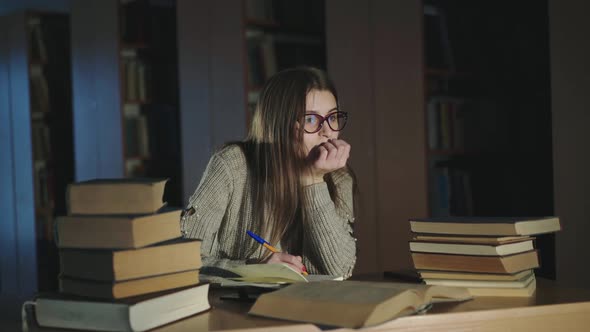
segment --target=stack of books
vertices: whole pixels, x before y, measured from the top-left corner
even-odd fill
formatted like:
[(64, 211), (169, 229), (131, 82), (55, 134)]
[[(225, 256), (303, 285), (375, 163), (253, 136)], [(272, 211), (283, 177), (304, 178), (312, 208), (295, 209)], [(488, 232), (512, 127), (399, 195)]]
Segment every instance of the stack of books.
[(59, 293), (40, 295), (35, 302), (36, 320), (40, 326), (109, 331), (144, 331), (208, 309), (208, 284), (199, 284), (199, 270), (201, 266), (200, 241), (182, 239), (180, 227), (180, 209), (168, 209), (162, 199), (166, 180), (152, 179), (116, 179), (112, 180), (95, 180), (70, 184), (67, 193), (68, 215), (57, 218), (57, 243), (59, 248), (60, 268)]
[(465, 287), (475, 296), (516, 296), (531, 297), (536, 288), (534, 269), (539, 267), (538, 253), (534, 246), (534, 235), (559, 231), (561, 227), (558, 217), (523, 218), (480, 217), (438, 217), (432, 218), (410, 220), (413, 239), (409, 244), (414, 266), (426, 284)]

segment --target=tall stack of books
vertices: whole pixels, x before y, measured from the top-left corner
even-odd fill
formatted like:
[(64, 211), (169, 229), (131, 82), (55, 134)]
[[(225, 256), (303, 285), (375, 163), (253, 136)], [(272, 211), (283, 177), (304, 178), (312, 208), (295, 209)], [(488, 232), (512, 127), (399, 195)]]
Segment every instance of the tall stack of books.
[(410, 245), (414, 266), (426, 284), (465, 287), (475, 296), (500, 296), (527, 297), (532, 296), (536, 288), (534, 269), (539, 267), (538, 251), (534, 247), (534, 235), (559, 231), (561, 227), (559, 217), (521, 218), (487, 217), (435, 217), (437, 218), (410, 219), (411, 229), (414, 235)]
[(36, 320), (40, 326), (109, 331), (144, 331), (208, 309), (208, 284), (199, 284), (199, 270), (201, 266), (200, 241), (182, 239), (180, 227), (180, 209), (167, 209), (162, 199), (166, 180), (154, 179), (111, 179), (107, 180), (95, 180), (70, 184), (67, 193), (68, 215), (57, 218), (57, 234), (61, 270), (58, 293), (41, 295), (35, 301)]

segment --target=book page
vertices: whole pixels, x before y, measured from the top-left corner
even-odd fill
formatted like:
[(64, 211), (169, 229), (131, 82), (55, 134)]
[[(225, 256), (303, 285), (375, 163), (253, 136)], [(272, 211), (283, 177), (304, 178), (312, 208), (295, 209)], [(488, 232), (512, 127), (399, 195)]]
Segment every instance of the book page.
[(324, 282), (301, 284), (294, 284), (281, 290), (280, 296), (292, 298), (303, 298), (310, 301), (329, 302), (364, 303), (378, 303), (406, 291), (411, 291), (420, 294), (428, 286), (417, 284), (374, 282), (348, 281), (340, 282), (322, 281)]
[(425, 294), (425, 302), (439, 303), (442, 302), (458, 302), (468, 300), (473, 298), (473, 297), (467, 288), (462, 287), (440, 286), (425, 286), (429, 288), (428, 289)]
[(249, 314), (267, 317), (329, 325), (355, 328), (373, 325), (407, 314), (422, 306), (422, 295), (425, 285), (381, 282), (341, 281), (323, 281), (321, 282), (295, 283), (279, 290), (261, 295), (250, 310)]
[(241, 276), (243, 281), (252, 282), (257, 282), (257, 281), (265, 283), (274, 282), (307, 282), (307, 279), (302, 274), (285, 264), (246, 264), (228, 268), (228, 270)]

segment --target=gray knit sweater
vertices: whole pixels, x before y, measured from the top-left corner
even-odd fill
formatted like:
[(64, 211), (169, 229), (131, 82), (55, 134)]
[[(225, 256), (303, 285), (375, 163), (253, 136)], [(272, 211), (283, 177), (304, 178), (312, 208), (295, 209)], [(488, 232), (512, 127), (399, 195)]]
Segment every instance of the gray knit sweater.
[[(189, 200), (189, 205), (195, 212), (182, 218), (182, 228), (184, 237), (202, 239), (201, 253), (204, 267), (225, 268), (232, 265), (245, 264), (250, 260), (256, 260), (263, 256), (265, 250), (262, 246), (254, 254), (245, 249), (255, 241), (247, 235), (246, 230), (252, 230), (252, 198), (250, 194), (250, 183), (245, 155), (239, 146), (229, 145), (213, 155), (196, 190)], [(347, 172), (341, 170), (330, 173), (343, 203), (335, 204), (330, 197), (327, 185), (324, 181), (303, 188), (303, 199), (307, 209), (306, 213), (311, 219), (302, 230), (303, 263), (311, 274), (323, 274), (350, 277), (356, 260), (356, 241), (352, 233), (353, 214), (352, 179)], [(281, 248), (280, 243), (271, 245)]]

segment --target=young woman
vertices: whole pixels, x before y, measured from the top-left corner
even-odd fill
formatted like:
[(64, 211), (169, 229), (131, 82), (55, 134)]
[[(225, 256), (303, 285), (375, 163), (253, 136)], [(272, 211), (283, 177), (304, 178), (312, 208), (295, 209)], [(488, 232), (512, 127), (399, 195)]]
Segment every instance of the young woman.
[[(202, 239), (203, 273), (209, 268), (224, 268), (232, 265), (252, 263), (286, 263), (298, 270), (310, 273), (349, 277), (356, 261), (356, 240), (352, 234), (353, 212), (353, 176), (346, 164), (350, 153), (350, 145), (337, 137), (347, 122), (347, 113), (340, 111), (335, 87), (323, 71), (314, 68), (304, 67), (282, 71), (271, 77), (262, 89), (246, 141), (228, 144), (213, 155), (196, 190), (190, 199), (187, 211), (183, 218), (182, 227), (185, 237)], [(247, 235), (247, 229), (258, 234), (282, 252), (272, 253)]]

